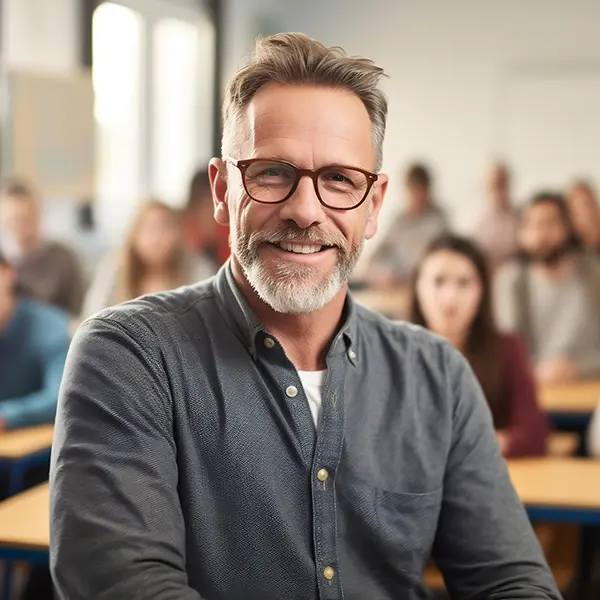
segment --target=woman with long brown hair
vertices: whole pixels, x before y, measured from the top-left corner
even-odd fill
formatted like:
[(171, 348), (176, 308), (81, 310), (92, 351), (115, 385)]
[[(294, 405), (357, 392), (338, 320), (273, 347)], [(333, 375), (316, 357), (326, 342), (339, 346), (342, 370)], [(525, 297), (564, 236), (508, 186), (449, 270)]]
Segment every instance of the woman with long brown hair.
[(411, 320), (449, 340), (468, 360), (480, 384), (490, 408), (503, 454), (510, 457), (543, 454), (546, 449), (548, 423), (537, 402), (533, 373), (524, 346), (517, 336), (500, 334), (495, 324), (491, 304), (491, 286), (485, 256), (472, 242), (458, 236), (446, 235), (435, 240), (428, 248), (413, 276), (412, 287)]
[(186, 250), (182, 232), (180, 215), (176, 210), (157, 200), (151, 200), (141, 205), (133, 221), (128, 234), (119, 253), (109, 255), (100, 267), (86, 297), (82, 316), (87, 317), (103, 308), (147, 294), (173, 289), (182, 285), (191, 284), (211, 276), (213, 272), (211, 265), (201, 257), (193, 256)]

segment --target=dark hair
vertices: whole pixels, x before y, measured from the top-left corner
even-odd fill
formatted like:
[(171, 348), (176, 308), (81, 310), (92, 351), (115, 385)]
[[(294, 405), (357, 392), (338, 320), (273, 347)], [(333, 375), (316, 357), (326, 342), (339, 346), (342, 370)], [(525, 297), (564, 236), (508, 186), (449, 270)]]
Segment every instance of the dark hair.
[(470, 327), (463, 353), (470, 364), (482, 388), (491, 410), (496, 428), (501, 429), (507, 425), (509, 418), (509, 408), (502, 387), (502, 339), (495, 324), (492, 307), (491, 290), (491, 280), (487, 261), (483, 252), (467, 238), (446, 234), (431, 242), (413, 273), (412, 284), (412, 296), (410, 310), (411, 321), (427, 328), (427, 324), (424, 317), (416, 290), (422, 267), (428, 257), (437, 252), (444, 251), (455, 253), (469, 260), (477, 272), (482, 288), (481, 300), (474, 319)]
[(199, 169), (194, 174), (190, 182), (188, 192), (187, 207), (188, 209), (198, 206), (203, 200), (204, 193), (209, 194), (211, 189), (209, 175), (207, 169)]
[[(569, 250), (578, 250), (582, 248), (582, 243), (576, 231), (570, 215), (567, 203), (563, 195), (559, 193), (551, 191), (542, 191), (535, 194), (530, 200), (521, 213), (523, 218), (528, 209), (538, 205), (547, 204), (555, 207), (566, 232), (566, 248)], [(527, 261), (528, 258), (525, 252), (519, 250), (519, 258), (523, 261)]]
[(424, 187), (430, 187), (432, 178), (429, 170), (424, 164), (416, 163), (408, 168), (406, 172), (405, 179), (407, 183), (414, 183), (422, 185)]
[(0, 253), (0, 266), (9, 266), (9, 263), (2, 253), (1, 251)]
[(24, 179), (17, 177), (12, 177), (2, 182), (1, 189), (3, 196), (26, 199), (34, 199), (36, 195), (32, 186)]

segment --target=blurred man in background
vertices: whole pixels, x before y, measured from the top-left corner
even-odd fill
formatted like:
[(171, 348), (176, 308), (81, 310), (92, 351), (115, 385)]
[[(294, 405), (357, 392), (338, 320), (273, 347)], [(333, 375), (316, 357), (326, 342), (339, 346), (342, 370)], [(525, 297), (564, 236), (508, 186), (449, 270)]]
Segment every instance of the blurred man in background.
[(519, 234), (520, 259), (503, 267), (498, 273), (496, 284), (496, 305), (499, 323), (502, 329), (519, 332), (527, 343), (535, 363), (538, 380), (543, 383), (561, 383), (583, 378), (600, 377), (600, 266), (598, 261), (582, 252), (563, 197), (558, 194), (544, 192), (535, 196), (523, 213)]
[(18, 296), (16, 292), (16, 272), (0, 254), (0, 429), (15, 428), (51, 422), (54, 420), (59, 387), (63, 371), (66, 354), (70, 343), (68, 314), (58, 308), (42, 304), (35, 300)]
[(518, 215), (512, 204), (510, 192), (510, 173), (508, 168), (504, 163), (494, 162), (488, 171), (486, 183), (486, 207), (473, 232), (473, 238), (485, 253), (492, 268), (494, 269), (515, 256), (517, 249)]
[(85, 288), (84, 276), (78, 260), (73, 252), (61, 244), (44, 240), (40, 224), (40, 207), (34, 191), (22, 181), (12, 180), (6, 184), (0, 192), (0, 249), (16, 271), (19, 283), (24, 292), (40, 301), (54, 305), (73, 315), (79, 315), (82, 305)]
[(379, 288), (407, 284), (414, 268), (430, 242), (448, 229), (446, 215), (432, 197), (432, 177), (428, 168), (421, 164), (413, 164), (407, 171), (405, 177), (406, 203), (403, 209), (387, 232), (385, 239), (371, 260), (371, 267), (366, 277), (366, 284)]

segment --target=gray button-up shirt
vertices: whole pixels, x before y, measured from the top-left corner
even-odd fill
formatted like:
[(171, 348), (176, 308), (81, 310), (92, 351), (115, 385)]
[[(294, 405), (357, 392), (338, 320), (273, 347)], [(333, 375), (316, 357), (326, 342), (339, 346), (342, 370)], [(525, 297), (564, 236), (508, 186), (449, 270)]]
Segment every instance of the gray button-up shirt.
[(172, 292), (150, 296), (104, 312), (82, 325), (71, 347), (60, 398), (51, 479), (51, 562), (60, 597), (69, 600), (406, 600), (425, 597), (421, 574), (432, 552), (455, 599), (560, 599), (510, 479), (496, 442), (489, 412), (468, 365), (448, 344), (416, 327), (393, 323), (347, 300), (343, 323), (327, 354), (328, 371), (318, 432), (297, 372), (274, 335), (267, 332), (245, 303), (226, 265), (214, 279)]

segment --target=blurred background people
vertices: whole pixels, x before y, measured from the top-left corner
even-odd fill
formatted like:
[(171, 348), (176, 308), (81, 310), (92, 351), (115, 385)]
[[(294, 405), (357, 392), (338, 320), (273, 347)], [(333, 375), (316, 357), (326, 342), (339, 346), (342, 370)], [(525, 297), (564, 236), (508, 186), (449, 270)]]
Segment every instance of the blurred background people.
[(495, 325), (491, 303), (491, 285), (485, 256), (473, 243), (462, 237), (446, 235), (432, 241), (414, 273), (412, 290), (411, 321), (420, 325), (445, 338), (463, 353), (473, 369), (490, 407), (502, 452), (507, 457), (540, 455), (545, 453), (549, 426), (537, 402), (535, 381), (525, 348), (518, 336), (500, 333)]
[(561, 194), (543, 192), (534, 196), (523, 212), (519, 233), (520, 259), (504, 266), (497, 274), (495, 297), (499, 323), (504, 330), (519, 332), (525, 341), (535, 363), (537, 380), (542, 383), (563, 383), (584, 378), (600, 377), (600, 265), (596, 259), (585, 255), (571, 222), (567, 206)]
[(212, 194), (207, 169), (200, 169), (192, 177), (189, 187), (187, 204), (184, 211), (183, 226), (186, 244), (188, 248), (192, 253), (202, 256), (213, 265), (215, 271), (229, 258), (229, 229), (217, 224), (213, 217), (213, 205)]
[(141, 205), (133, 221), (122, 249), (118, 252), (109, 254), (99, 267), (95, 277), (87, 293), (82, 314), (83, 319), (106, 307), (151, 293), (172, 289), (182, 285), (194, 283), (211, 276), (214, 272), (213, 264), (202, 255), (192, 255), (186, 248), (182, 233), (180, 213), (157, 200), (151, 200)]
[(67, 247), (57, 242), (45, 240), (40, 225), (40, 207), (35, 191), (24, 182), (14, 179), (6, 183), (0, 191), (0, 248), (15, 270), (21, 287), (24, 292), (40, 301), (54, 305), (74, 315), (80, 314), (85, 288), (83, 271), (75, 254)]
[(387, 232), (382, 244), (374, 253), (366, 279), (368, 285), (379, 288), (407, 284), (411, 273), (424, 250), (433, 239), (448, 229), (448, 223), (445, 213), (433, 198), (433, 190), (432, 176), (428, 168), (421, 164), (412, 164), (405, 173), (405, 205)]
[(571, 185), (567, 193), (567, 201), (570, 214), (576, 233), (580, 240), (584, 249), (594, 255), (600, 258), (600, 209), (596, 192), (590, 183), (582, 180), (577, 180)]
[(486, 204), (482, 215), (472, 233), (472, 238), (485, 253), (493, 270), (509, 259), (513, 258), (517, 250), (518, 215), (513, 205), (510, 193), (510, 173), (508, 168), (504, 163), (496, 162), (490, 166), (486, 179)]
[(69, 328), (69, 315), (61, 309), (41, 303), (37, 300), (20, 296), (16, 291), (17, 274), (5, 258), (0, 254), (0, 430), (11, 429), (53, 422), (55, 414), (59, 388), (70, 341)]

